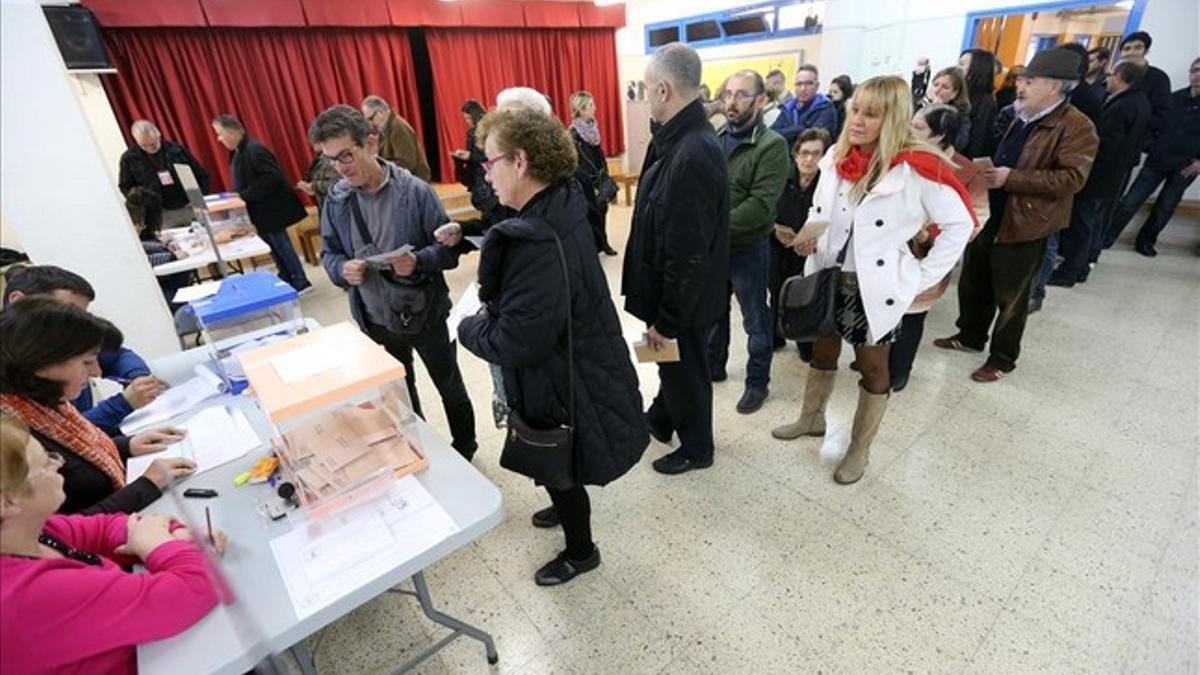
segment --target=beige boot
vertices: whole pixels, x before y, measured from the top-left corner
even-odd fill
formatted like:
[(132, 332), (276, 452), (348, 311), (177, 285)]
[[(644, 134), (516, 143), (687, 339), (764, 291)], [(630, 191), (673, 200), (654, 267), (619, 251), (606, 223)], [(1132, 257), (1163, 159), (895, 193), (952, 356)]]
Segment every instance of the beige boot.
[(778, 427), (771, 431), (774, 438), (784, 440), (791, 440), (805, 436), (824, 436), (826, 431), (825, 416), (825, 409), (832, 392), (837, 370), (822, 370), (811, 368), (807, 379), (801, 415), (796, 422)]
[(845, 485), (854, 483), (861, 479), (869, 460), (869, 450), (887, 406), (890, 394), (871, 394), (860, 386), (860, 394), (851, 431), (851, 441), (847, 453), (835, 471), (834, 479), (837, 483)]

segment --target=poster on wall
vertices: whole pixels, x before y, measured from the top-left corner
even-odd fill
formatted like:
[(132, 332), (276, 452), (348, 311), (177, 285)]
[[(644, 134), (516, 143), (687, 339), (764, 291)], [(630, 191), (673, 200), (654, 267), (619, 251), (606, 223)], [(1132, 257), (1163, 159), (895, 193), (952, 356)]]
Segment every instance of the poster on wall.
[(714, 98), (723, 83), (731, 74), (744, 69), (751, 69), (764, 76), (772, 70), (777, 69), (785, 74), (785, 86), (790, 90), (793, 75), (801, 62), (802, 53), (773, 54), (723, 59), (707, 59), (703, 61), (702, 83), (708, 86)]

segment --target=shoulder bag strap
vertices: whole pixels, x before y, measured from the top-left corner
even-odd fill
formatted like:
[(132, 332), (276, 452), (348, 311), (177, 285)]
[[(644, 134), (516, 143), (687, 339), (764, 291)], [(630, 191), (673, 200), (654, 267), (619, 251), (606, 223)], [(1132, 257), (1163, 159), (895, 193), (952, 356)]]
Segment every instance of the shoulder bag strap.
[(361, 239), (364, 245), (369, 245), (373, 244), (373, 240), (369, 232), (359, 205), (357, 193), (351, 192), (349, 199), (352, 214)]

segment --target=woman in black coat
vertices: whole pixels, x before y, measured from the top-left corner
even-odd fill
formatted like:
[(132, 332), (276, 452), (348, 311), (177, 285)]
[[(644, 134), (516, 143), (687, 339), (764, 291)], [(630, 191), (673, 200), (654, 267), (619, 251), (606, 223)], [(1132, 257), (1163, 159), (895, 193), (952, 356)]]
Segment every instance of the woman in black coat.
[[(486, 114), (486, 110), (480, 102), (474, 99), (468, 99), (462, 106), (460, 110), (467, 125), (466, 139), (464, 147), (453, 151), (456, 180), (470, 191), (476, 186), (477, 182), (483, 180), (483, 170), (482, 165), (486, 158), (482, 150), (476, 142), (475, 137), (476, 126), (482, 117)], [(478, 205), (472, 204), (478, 209)]]
[[(637, 379), (603, 271), (597, 259), (584, 196), (573, 176), (577, 161), (568, 132), (557, 119), (529, 109), (501, 109), (488, 114), (478, 125), (489, 158), (483, 168), (501, 203), (517, 210), (517, 216), (490, 227), (484, 241), (478, 271), (479, 295), (485, 309), (461, 322), (457, 336), (465, 348), (502, 370), (507, 406), (532, 428), (551, 429), (570, 423), (567, 320), (572, 321), (575, 393), (573, 451), (574, 485), (565, 491), (547, 487), (553, 506), (534, 515), (534, 525), (551, 527), (561, 521), (567, 548), (534, 574), (538, 585), (558, 585), (598, 566), (601, 558), (591, 536), (590, 503), (585, 485), (604, 485), (621, 476), (639, 461), (649, 441)], [(564, 281), (564, 256), (570, 286)]]
[(982, 49), (973, 48), (963, 51), (960, 57), (960, 66), (965, 73), (965, 79), (970, 106), (969, 113), (970, 127), (967, 147), (963, 154), (971, 158), (992, 156), (994, 149), (994, 130), (999, 107), (993, 93), (996, 70), (996, 60), (992, 53)]
[(592, 228), (597, 250), (614, 257), (617, 253), (609, 244), (606, 232), (606, 221), (609, 196), (601, 193), (602, 186), (609, 185), (615, 198), (615, 187), (608, 173), (607, 161), (602, 150), (599, 131), (595, 117), (596, 107), (592, 95), (586, 91), (579, 91), (572, 94), (570, 101), (573, 117), (570, 128), (570, 135), (575, 144), (578, 157), (576, 176), (585, 191), (584, 195), (588, 205), (587, 219)]

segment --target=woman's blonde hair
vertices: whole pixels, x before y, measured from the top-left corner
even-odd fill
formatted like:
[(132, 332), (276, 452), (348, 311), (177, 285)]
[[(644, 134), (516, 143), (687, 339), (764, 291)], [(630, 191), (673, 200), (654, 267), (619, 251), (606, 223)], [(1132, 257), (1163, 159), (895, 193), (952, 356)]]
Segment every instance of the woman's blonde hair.
[(529, 166), (529, 175), (536, 180), (548, 184), (554, 184), (573, 175), (578, 164), (575, 145), (559, 118), (522, 108), (502, 108), (491, 111), (481, 119), (476, 128), (476, 142), (482, 147), (488, 138), (492, 136), (505, 158), (511, 158), (519, 150), (524, 150)]
[(594, 102), (594, 97), (585, 89), (572, 93), (569, 100), (571, 112), (573, 117), (579, 117), (584, 107), (590, 102)]
[[(937, 147), (913, 137), (909, 126), (912, 115), (912, 98), (909, 84), (898, 76), (879, 76), (867, 80), (858, 85), (846, 108), (848, 118), (852, 115), (855, 106), (872, 111), (882, 117), (879, 138), (863, 178), (853, 185), (850, 191), (851, 202), (859, 202), (889, 170), (894, 156), (902, 151), (921, 151), (933, 154), (948, 162), (948, 158)], [(835, 145), (833, 158), (836, 163), (846, 159), (852, 148), (848, 133), (850, 125), (848, 119)]]
[(0, 493), (13, 494), (28, 494), (30, 487), (28, 481), (29, 476), (28, 449), (30, 434), (28, 426), (20, 419), (7, 415), (0, 415)]

